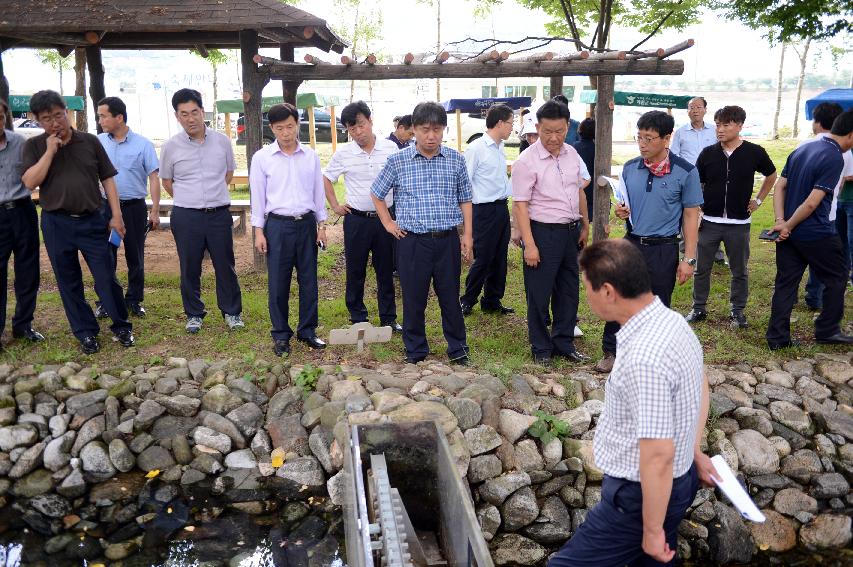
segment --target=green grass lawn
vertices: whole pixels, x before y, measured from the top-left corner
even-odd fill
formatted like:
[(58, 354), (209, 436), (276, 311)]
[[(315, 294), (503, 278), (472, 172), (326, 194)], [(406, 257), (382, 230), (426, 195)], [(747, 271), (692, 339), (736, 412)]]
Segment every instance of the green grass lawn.
[[(146, 281), (146, 319), (133, 319), (137, 346), (128, 350), (109, 340), (108, 321), (102, 321), (102, 351), (88, 359), (102, 368), (124, 367), (159, 362), (169, 356), (210, 359), (228, 357), (250, 362), (273, 359), (269, 329), (266, 274), (240, 273), (245, 330), (229, 333), (216, 308), (213, 274), (203, 277), (203, 298), (210, 312), (200, 335), (186, 336), (177, 274), (148, 274)], [(746, 312), (751, 326), (738, 332), (728, 329), (729, 269), (717, 265), (713, 271), (708, 320), (696, 326), (708, 362), (761, 364), (774, 357), (807, 357), (819, 352), (839, 351), (843, 348), (818, 346), (812, 342), (812, 315), (801, 303), (794, 309), (793, 337), (806, 341), (803, 347), (778, 354), (767, 351), (764, 334), (769, 315), (775, 267), (773, 244), (757, 240), (759, 231), (772, 225), (772, 203), (769, 199), (753, 217), (750, 270), (750, 300)], [(466, 319), (472, 359), (478, 368), (503, 376), (516, 371), (538, 371), (530, 359), (527, 338), (520, 249), (511, 246), (505, 303), (515, 309), (517, 314), (505, 317), (483, 314), (478, 308)], [(42, 286), (34, 326), (49, 338), (45, 344), (31, 346), (11, 341), (0, 358), (16, 363), (50, 364), (82, 359), (76, 340), (71, 336), (50, 268), (44, 264)], [(327, 338), (330, 330), (350, 325), (344, 301), (344, 262), (342, 245), (333, 245), (319, 255), (319, 336)], [(402, 340), (396, 335), (390, 343), (369, 346), (364, 353), (357, 354), (354, 347), (333, 347), (314, 353), (294, 340), (292, 362), (371, 363), (403, 360)], [(585, 336), (577, 342), (578, 349), (598, 358), (603, 325), (587, 308), (581, 285), (580, 320)], [(438, 306), (433, 297), (427, 309), (427, 333), (436, 360), (446, 360)], [(780, 170), (793, 143), (789, 141), (763, 143)], [(691, 283), (676, 288), (671, 305), (682, 314), (691, 307)], [(365, 297), (373, 322), (378, 324), (376, 312), (375, 279), (370, 273)], [(291, 323), (295, 329), (298, 299), (294, 277), (291, 304)], [(611, 218), (611, 237), (621, 236), (625, 230), (622, 222)], [(87, 297), (93, 302), (95, 298), (90, 278), (87, 282)], [(571, 371), (572, 365), (560, 362), (557, 369)], [(120, 268), (119, 279), (126, 282), (126, 274)], [(398, 290), (398, 313), (403, 313)], [(338, 193), (342, 196), (343, 186), (338, 183)], [(848, 320), (851, 314), (849, 306), (845, 313)]]

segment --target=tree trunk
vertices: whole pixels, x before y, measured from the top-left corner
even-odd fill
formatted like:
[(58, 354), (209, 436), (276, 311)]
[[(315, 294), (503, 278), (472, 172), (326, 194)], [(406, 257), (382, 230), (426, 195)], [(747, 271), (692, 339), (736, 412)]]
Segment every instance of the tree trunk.
[(613, 111), (608, 103), (613, 99), (615, 78), (611, 76), (599, 76), (597, 80), (597, 103), (595, 109), (595, 146), (594, 169), (590, 183), (594, 183), (593, 227), (593, 243), (605, 239), (609, 236), (610, 197), (610, 185), (598, 186), (598, 177), (603, 176), (610, 177), (612, 156), (612, 145)]
[[(437, 32), (436, 55), (441, 54), (441, 0), (436, 0), (437, 10)], [(441, 84), (440, 79), (436, 79), (436, 101), (441, 101)]]
[(800, 62), (800, 71), (798, 79), (796, 99), (794, 113), (793, 132), (793, 137), (797, 139), (799, 132), (799, 125), (798, 125), (800, 105), (806, 70), (808, 51), (810, 46), (811, 38), (808, 38), (804, 44), (802, 54), (798, 53)]
[[(75, 55), (75, 96), (80, 96), (85, 98), (86, 94), (86, 57), (85, 48), (76, 48), (74, 53)], [(88, 132), (88, 114), (85, 109), (76, 113), (76, 129), (81, 132)]]
[[(2, 58), (2, 52), (0, 52), (0, 99), (8, 103), (10, 91), (9, 84), (6, 76), (5, 75)], [(12, 113), (8, 112), (5, 118), (5, 124), (0, 125), (0, 127), (4, 127), (11, 130), (13, 127)]]
[[(89, 73), (90, 83), (89, 92), (95, 114), (97, 114), (97, 103), (105, 97), (104, 77), (105, 73), (102, 60), (102, 54), (100, 46), (96, 45), (86, 47), (86, 61)], [(97, 126), (97, 132), (100, 133), (103, 131), (99, 123)]]
[(212, 106), (213, 110), (213, 115), (211, 123), (212, 130), (217, 130), (218, 118), (216, 102), (218, 98), (218, 78), (217, 73), (218, 69), (216, 64), (212, 64), (213, 82), (213, 95), (214, 101)]
[(64, 96), (63, 77), (63, 62), (60, 58), (58, 61), (59, 81), (59, 92), (61, 96)]
[(774, 114), (772, 132), (772, 139), (779, 139), (779, 131), (778, 126), (781, 107), (783, 73), (785, 52), (787, 47), (786, 43), (782, 43), (782, 48), (778, 73), (776, 101), (776, 108)]

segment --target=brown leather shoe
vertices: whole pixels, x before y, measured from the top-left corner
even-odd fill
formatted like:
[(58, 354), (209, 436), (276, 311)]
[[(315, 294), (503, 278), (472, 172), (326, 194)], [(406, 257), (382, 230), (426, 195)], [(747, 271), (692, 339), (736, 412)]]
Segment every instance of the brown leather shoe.
[(603, 358), (598, 362), (594, 368), (594, 371), (602, 373), (609, 374), (612, 370), (615, 360), (615, 354), (611, 353), (605, 353)]

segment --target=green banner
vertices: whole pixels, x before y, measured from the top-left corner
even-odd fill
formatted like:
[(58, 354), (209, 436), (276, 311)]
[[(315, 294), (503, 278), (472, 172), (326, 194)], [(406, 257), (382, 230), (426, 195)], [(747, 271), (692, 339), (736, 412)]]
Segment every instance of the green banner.
[[(29, 103), (32, 95), (10, 95), (9, 100), (10, 109), (12, 113), (30, 112)], [(85, 97), (79, 96), (64, 96), (64, 98), (67, 108), (74, 111), (81, 111), (85, 109)]]
[[(297, 108), (337, 106), (340, 104), (337, 96), (325, 96), (313, 93), (301, 93), (297, 95)], [(216, 105), (218, 113), (240, 113), (244, 112), (244, 102), (240, 99), (233, 99), (229, 100), (217, 100)], [(274, 96), (272, 97), (263, 97), (262, 102), (263, 113), (267, 111), (273, 106), (284, 102), (282, 96)]]
[[(693, 97), (691, 96), (671, 95), (650, 93), (642, 93), (619, 91), (614, 91), (614, 104), (622, 106), (632, 106), (665, 108), (686, 109), (689, 102)], [(597, 90), (585, 90), (580, 93), (580, 102), (587, 104), (595, 104), (597, 101)]]

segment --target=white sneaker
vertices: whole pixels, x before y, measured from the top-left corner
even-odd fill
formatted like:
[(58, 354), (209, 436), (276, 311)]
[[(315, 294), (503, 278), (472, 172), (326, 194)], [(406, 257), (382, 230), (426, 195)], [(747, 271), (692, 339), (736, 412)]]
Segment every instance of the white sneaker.
[(202, 326), (202, 317), (193, 316), (188, 318), (185, 328), (186, 332), (192, 334), (196, 334), (201, 330)]
[(584, 334), (580, 327), (576, 325), (574, 328), (574, 337), (576, 338), (584, 336)]
[(243, 329), (245, 325), (241, 318), (241, 314), (233, 315), (225, 314), (224, 318), (230, 330)]

